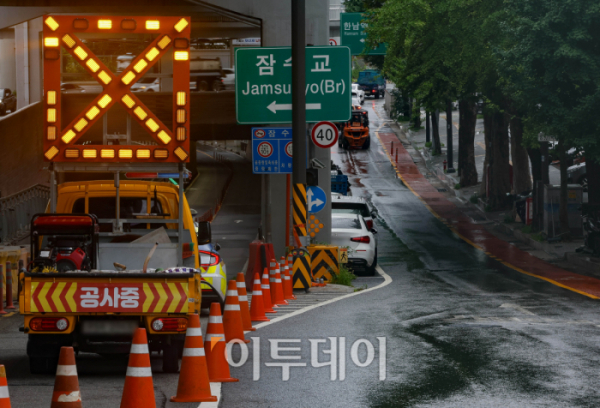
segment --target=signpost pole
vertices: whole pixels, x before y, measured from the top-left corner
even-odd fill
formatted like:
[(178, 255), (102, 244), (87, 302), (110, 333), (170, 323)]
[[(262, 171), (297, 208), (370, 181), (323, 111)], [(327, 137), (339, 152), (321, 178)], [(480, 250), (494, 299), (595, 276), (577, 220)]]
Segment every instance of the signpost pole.
[(306, 152), (306, 108), (305, 85), (306, 78), (305, 57), (305, 0), (292, 0), (292, 8), (291, 12), (292, 24), (292, 126), (293, 155), (292, 162), (293, 169), (292, 176), (294, 188), (294, 227), (299, 236), (306, 236)]
[(446, 110), (447, 134), (447, 160), (448, 164), (447, 173), (454, 173), (455, 171), (453, 163), (453, 137), (452, 132), (453, 134), (452, 127), (452, 105), (450, 100), (448, 100)]

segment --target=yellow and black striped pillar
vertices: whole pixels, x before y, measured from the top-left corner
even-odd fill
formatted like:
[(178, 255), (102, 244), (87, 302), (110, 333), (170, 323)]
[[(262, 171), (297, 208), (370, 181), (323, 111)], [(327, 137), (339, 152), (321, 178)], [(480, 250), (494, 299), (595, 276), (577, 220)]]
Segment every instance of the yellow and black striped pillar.
[(303, 237), (307, 235), (306, 225), (307, 217), (307, 207), (306, 186), (303, 184), (294, 184), (293, 193), (293, 213), (294, 229), (298, 237)]

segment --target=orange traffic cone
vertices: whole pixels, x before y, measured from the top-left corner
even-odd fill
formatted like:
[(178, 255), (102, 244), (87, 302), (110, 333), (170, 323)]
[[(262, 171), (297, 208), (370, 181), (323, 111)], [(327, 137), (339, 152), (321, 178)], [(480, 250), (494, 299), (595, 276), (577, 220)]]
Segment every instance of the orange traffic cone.
[(208, 367), (209, 379), (212, 382), (236, 382), (240, 380), (231, 377), (228, 363), (225, 356), (226, 343), (224, 331), (223, 320), (219, 303), (211, 303), (209, 320), (204, 345)]
[(135, 332), (131, 348), (121, 403), (120, 408), (137, 408), (141, 407), (154, 408), (156, 407), (149, 353), (146, 331), (144, 328), (138, 328)]
[(248, 302), (247, 294), (245, 284), (245, 279), (243, 273), (239, 272), (237, 276), (237, 285), (238, 297), (242, 318), (243, 329), (246, 331), (255, 331), (256, 329), (252, 326), (249, 307)]
[(250, 317), (252, 321), (270, 321), (270, 319), (266, 317), (265, 312), (265, 304), (264, 304), (260, 278), (258, 273), (255, 273), (254, 281), (253, 285), (252, 298), (251, 304)]
[(6, 373), (4, 365), (0, 365), (0, 408), (11, 408), (10, 398), (9, 395), (6, 377)]
[(271, 297), (269, 281), (269, 277), (266, 267), (263, 273), (261, 286), (262, 290), (262, 296), (264, 304), (265, 313), (277, 313), (272, 307), (276, 307), (271, 302)]
[(61, 347), (56, 375), (53, 395), (52, 397), (51, 408), (78, 408), (82, 407), (81, 398), (78, 380), (74, 351), (73, 347)]
[(282, 255), (280, 264), (283, 271), (282, 277), (283, 279), (283, 285), (284, 299), (289, 300), (293, 300), (297, 298), (293, 294), (293, 288), (292, 281), (290, 276), (288, 263), (286, 259)]
[(288, 305), (289, 303), (284, 299), (283, 286), (281, 275), (278, 262), (275, 261), (276, 266), (275, 273), (275, 284), (274, 291), (272, 291), (272, 297), (274, 292), (274, 298), (273, 303), (277, 305)]
[(217, 401), (217, 397), (211, 394), (207, 363), (203, 343), (200, 321), (198, 314), (193, 314), (188, 316), (188, 322), (177, 391), (177, 395), (172, 397), (170, 402), (213, 402)]
[(239, 303), (237, 288), (237, 282), (231, 279), (228, 283), (228, 287), (223, 317), (223, 321), (225, 330), (225, 336), (227, 343), (235, 339), (244, 341), (244, 342), (249, 344), (250, 340), (245, 340), (242, 320), (241, 309)]

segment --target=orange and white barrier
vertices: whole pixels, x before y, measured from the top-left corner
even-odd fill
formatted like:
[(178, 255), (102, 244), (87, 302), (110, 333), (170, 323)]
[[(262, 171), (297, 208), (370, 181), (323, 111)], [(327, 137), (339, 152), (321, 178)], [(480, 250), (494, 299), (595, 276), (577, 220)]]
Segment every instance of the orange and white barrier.
[(11, 408), (11, 406), (9, 394), (6, 377), (6, 371), (4, 365), (0, 365), (0, 408)]
[(51, 404), (51, 408), (82, 408), (82, 403), (81, 396), (78, 382), (78, 378), (74, 351), (73, 347), (62, 347), (60, 351), (59, 359), (56, 373), (54, 389)]
[(133, 338), (127, 370), (124, 388), (120, 408), (156, 408), (155, 398), (146, 331), (144, 328), (138, 328), (135, 333)]
[(265, 304), (263, 300), (263, 296), (261, 284), (260, 277), (258, 273), (256, 273), (254, 279), (251, 304), (250, 315), (252, 321), (270, 321), (270, 319), (266, 317), (265, 312)]
[(273, 309), (274, 305), (272, 304), (271, 297), (271, 293), (269, 281), (269, 275), (266, 267), (263, 273), (261, 286), (262, 292), (262, 296), (264, 305), (265, 313), (277, 313)]
[(211, 382), (236, 382), (240, 380), (231, 377), (228, 363), (225, 356), (226, 347), (225, 334), (220, 306), (218, 303), (211, 303), (210, 313), (204, 345), (208, 367), (209, 378)]
[(228, 289), (227, 291), (223, 317), (225, 339), (228, 343), (233, 340), (240, 340), (249, 343), (249, 340), (245, 340), (241, 311), (238, 298), (237, 283), (234, 279), (228, 282)]
[(208, 369), (203, 342), (200, 321), (198, 314), (193, 314), (188, 317), (188, 322), (177, 391), (177, 395), (172, 397), (170, 402), (217, 402), (217, 397), (211, 394)]
[(246, 289), (245, 284), (245, 279), (243, 273), (239, 272), (237, 276), (236, 283), (238, 295), (238, 301), (239, 301), (242, 319), (243, 331), (253, 331), (257, 330), (252, 326), (251, 320), (250, 311)]

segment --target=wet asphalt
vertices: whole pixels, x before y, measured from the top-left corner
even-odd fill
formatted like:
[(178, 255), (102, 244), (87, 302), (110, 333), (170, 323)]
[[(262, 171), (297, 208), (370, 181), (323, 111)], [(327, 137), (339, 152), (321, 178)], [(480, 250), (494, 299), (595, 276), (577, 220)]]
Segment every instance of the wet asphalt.
[[(600, 407), (598, 387), (600, 323), (596, 301), (512, 270), (466, 243), (449, 231), (397, 177), (375, 135), (376, 131), (393, 132), (384, 116), (381, 102), (368, 99), (364, 105), (369, 112), (373, 138), (370, 151), (348, 151), (332, 148), (332, 159), (350, 176), (353, 194), (366, 197), (380, 213), (377, 220), (379, 264), (393, 282), (381, 288), (354, 296), (260, 329), (252, 334), (260, 352), (257, 359), (251, 343), (247, 363), (231, 371), (241, 382), (223, 385), (223, 407), (473, 407)], [(372, 363), (366, 367), (357, 367), (352, 356), (352, 346), (361, 338), (373, 345)], [(331, 336), (336, 339), (338, 348), (335, 380), (330, 366), (319, 367), (317, 362), (330, 361)], [(290, 379), (284, 382), (281, 367), (265, 364), (283, 362), (307, 365), (290, 367)], [(281, 343), (280, 347), (296, 347), (300, 350), (274, 353), (272, 342), (277, 339), (301, 341)], [(385, 375), (381, 376), (380, 337), (386, 338)], [(380, 278), (361, 278), (358, 284), (373, 287), (384, 281)], [(368, 351), (364, 343), (358, 349), (359, 363), (369, 362)], [(311, 353), (311, 340), (328, 340), (319, 344), (319, 352)], [(340, 380), (340, 358), (345, 357), (344, 379)], [(345, 352), (341, 353), (340, 338), (345, 338)], [(275, 359), (286, 354), (301, 358)]]

